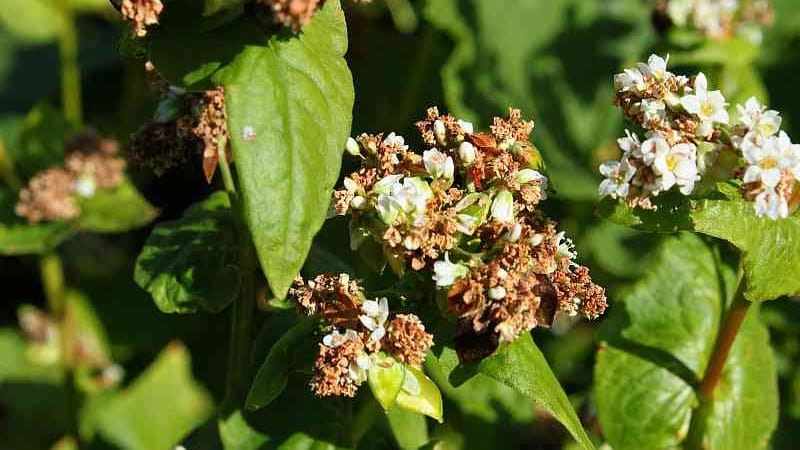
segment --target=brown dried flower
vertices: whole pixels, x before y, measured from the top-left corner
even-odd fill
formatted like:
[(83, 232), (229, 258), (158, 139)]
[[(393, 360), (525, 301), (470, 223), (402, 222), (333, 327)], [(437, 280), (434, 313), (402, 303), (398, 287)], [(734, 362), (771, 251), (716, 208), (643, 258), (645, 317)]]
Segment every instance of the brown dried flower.
[(396, 358), (406, 364), (419, 368), (425, 360), (426, 353), (433, 345), (433, 337), (430, 333), (426, 332), (423, 324), (417, 316), (413, 314), (398, 314), (392, 319), (387, 328), (387, 333), (382, 342), (386, 350)]
[(313, 378), (310, 383), (312, 391), (319, 396), (339, 396), (354, 397), (358, 387), (356, 374), (358, 365), (358, 359), (364, 352), (364, 342), (357, 336), (351, 339), (346, 339), (338, 345), (333, 347), (323, 344), (319, 344), (319, 354), (315, 362)]
[(150, 169), (159, 177), (172, 168), (180, 166), (199, 154), (203, 147), (199, 140), (192, 136), (182, 139), (178, 136), (177, 127), (174, 122), (164, 123), (151, 121), (144, 124), (132, 135), (128, 145), (129, 159), (133, 164)]
[(225, 152), (228, 162), (232, 161), (232, 154), (228, 138), (227, 115), (225, 104), (224, 89), (220, 87), (216, 89), (207, 91), (201, 94), (187, 94), (187, 100), (191, 114), (179, 118), (177, 122), (178, 135), (181, 139), (189, 141), (194, 138), (202, 142), (203, 168), (206, 179), (210, 184), (218, 164), (219, 146), (223, 139), (226, 144)]
[(324, 0), (261, 0), (273, 13), (275, 22), (290, 28), (295, 33), (299, 32), (304, 25), (310, 21), (317, 9), (324, 5)]
[(159, 24), (159, 17), (164, 8), (163, 4), (161, 0), (122, 0), (120, 11), (125, 18), (130, 21), (132, 30), (137, 37), (145, 37), (147, 33), (147, 26)]
[(27, 186), (20, 191), (18, 204), (16, 206), (16, 214), (26, 219), (31, 223), (37, 223), (43, 220), (67, 220), (75, 218), (81, 213), (74, 194), (74, 187), (76, 178), (74, 173), (63, 168), (52, 168), (39, 173), (32, 178)]

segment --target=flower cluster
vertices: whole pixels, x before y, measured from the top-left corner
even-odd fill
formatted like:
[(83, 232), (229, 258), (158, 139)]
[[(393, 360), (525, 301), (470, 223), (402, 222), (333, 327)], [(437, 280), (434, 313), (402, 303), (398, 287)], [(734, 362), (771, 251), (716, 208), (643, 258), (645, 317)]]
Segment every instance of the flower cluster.
[(64, 165), (59, 167), (53, 167), (36, 174), (20, 192), (15, 214), (27, 219), (31, 223), (37, 223), (44, 220), (68, 220), (77, 217), (80, 213), (79, 198), (88, 198), (93, 197), (97, 189), (110, 189), (116, 187), (123, 181), (125, 165), (124, 159), (117, 157), (118, 145), (116, 141), (103, 138), (91, 131), (85, 131), (65, 143), (64, 152), (65, 156)]
[(227, 160), (232, 162), (232, 154), (228, 138), (227, 117), (223, 87), (200, 93), (184, 93), (172, 88), (167, 88), (162, 105), (170, 105), (170, 111), (159, 111), (157, 119), (144, 124), (131, 137), (128, 148), (131, 160), (134, 164), (151, 169), (159, 175), (199, 155), (202, 155), (202, 167), (206, 180), (210, 183), (218, 165), (219, 146), (224, 144)]
[(320, 344), (311, 385), (312, 390), (319, 396), (355, 396), (357, 389), (366, 379), (368, 371), (378, 353), (383, 351), (405, 364), (419, 368), (424, 361), (426, 352), (433, 344), (433, 337), (426, 330), (419, 318), (412, 314), (396, 314), (390, 319), (388, 299), (384, 297), (372, 300), (367, 300), (359, 283), (345, 274), (336, 275), (322, 274), (305, 283), (299, 276), (288, 294), (296, 303), (299, 310), (306, 315), (321, 315), (330, 332), (324, 336)]
[(164, 8), (163, 4), (161, 0), (122, 0), (120, 11), (125, 19), (131, 22), (131, 27), (134, 34), (138, 37), (145, 37), (147, 33), (147, 26), (159, 24), (159, 17)]
[(751, 0), (747, 1), (733, 0), (656, 0), (656, 11), (667, 16), (673, 24), (682, 27), (691, 27), (703, 34), (713, 39), (726, 39), (738, 35), (757, 43), (761, 42), (762, 36), (761, 27), (772, 22), (774, 13), (769, 0)]
[(413, 153), (402, 137), (395, 134), (361, 135), (347, 142), (347, 152), (361, 159), (361, 168), (345, 178), (343, 187), (334, 193), (332, 213), (351, 217), (351, 248), (356, 249), (370, 239), (379, 244), (391, 267), (400, 274), (408, 266), (417, 271), (428, 271), (437, 287), (447, 292), (447, 313), (454, 315), (459, 323), (457, 345), (462, 360), (476, 359), (468, 356), (474, 349), (458, 344), (473, 341), (477, 335), (490, 344), (476, 354), (480, 357), (492, 352), (499, 342), (509, 341), (539, 325), (550, 325), (557, 310), (594, 319), (605, 310), (605, 291), (592, 283), (587, 270), (574, 262), (575, 253), (570, 242), (537, 207), (547, 196), (548, 179), (539, 171), (540, 155), (528, 139), (534, 125), (532, 121), (523, 120), (519, 110), (511, 109), (507, 118), (494, 118), (490, 133), (476, 133), (471, 123), (441, 114), (434, 106), (417, 126), (427, 151)]
[(775, 218), (789, 216), (788, 203), (795, 190), (800, 152), (783, 131), (779, 135), (780, 118), (777, 112), (766, 110), (753, 98), (744, 105), (738, 105), (739, 116), (731, 121), (723, 94), (717, 90), (709, 90), (707, 79), (702, 72), (690, 78), (666, 71), (667, 59), (652, 54), (647, 61), (615, 75), (616, 103), (623, 111), (627, 119), (645, 129), (644, 139), (629, 131), (617, 141), (622, 154), (620, 160), (603, 163), (599, 170), (605, 177), (599, 187), (599, 195), (624, 199), (629, 205), (646, 209), (655, 209), (652, 199), (660, 194), (675, 189), (685, 196), (692, 195), (707, 166), (715, 164), (722, 152), (735, 152), (748, 167), (743, 176), (746, 197), (755, 201), (756, 214)]

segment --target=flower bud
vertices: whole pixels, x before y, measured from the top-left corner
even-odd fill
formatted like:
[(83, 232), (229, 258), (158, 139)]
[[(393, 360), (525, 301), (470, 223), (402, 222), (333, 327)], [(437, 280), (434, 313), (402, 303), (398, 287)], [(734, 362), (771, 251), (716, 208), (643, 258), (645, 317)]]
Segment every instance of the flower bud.
[(446, 128), (444, 123), (440, 120), (435, 120), (433, 126), (434, 134), (436, 139), (440, 144), (445, 145), (446, 143)]
[(501, 190), (495, 197), (491, 207), (491, 217), (496, 221), (504, 223), (511, 223), (514, 219), (514, 202), (512, 194), (507, 190)]
[(517, 181), (521, 184), (526, 184), (530, 182), (537, 181), (543, 181), (547, 178), (539, 172), (533, 169), (525, 168), (520, 170), (516, 173), (516, 177)]
[(89, 174), (84, 174), (77, 179), (74, 184), (74, 190), (78, 196), (85, 198), (89, 198), (93, 197), (96, 191), (96, 184), (95, 180), (93, 176)]
[(500, 286), (495, 286), (497, 287), (490, 288), (487, 292), (490, 299), (495, 300), (499, 300), (503, 299), (506, 295), (506, 291), (504, 287)]
[(366, 199), (362, 196), (355, 196), (350, 202), (350, 207), (356, 210), (358, 210), (363, 209), (366, 205)]
[(449, 256), (446, 252), (444, 261), (436, 261), (434, 264), (434, 273), (433, 278), (436, 282), (437, 287), (444, 287), (452, 285), (459, 279), (465, 276), (468, 271), (467, 267), (461, 264), (449, 262)]
[(473, 134), (474, 130), (473, 124), (470, 122), (458, 119), (456, 122), (460, 127), (463, 133), (466, 134)]
[(538, 246), (542, 243), (544, 239), (544, 235), (540, 233), (538, 233), (531, 236), (530, 241), (530, 245), (534, 247)]
[(439, 178), (452, 179), (454, 175), (454, 164), (452, 158), (435, 148), (432, 148), (423, 152), (423, 162), (428, 172), (434, 179)]
[(522, 226), (518, 223), (517, 223), (505, 234), (505, 239), (510, 242), (516, 242), (520, 237), (522, 230)]
[(458, 150), (459, 158), (461, 163), (466, 166), (471, 165), (475, 160), (475, 149), (474, 145), (469, 142), (465, 141), (460, 144)]
[(355, 156), (359, 156), (360, 154), (360, 147), (356, 140), (351, 137), (348, 137), (345, 148), (347, 152), (351, 155)]

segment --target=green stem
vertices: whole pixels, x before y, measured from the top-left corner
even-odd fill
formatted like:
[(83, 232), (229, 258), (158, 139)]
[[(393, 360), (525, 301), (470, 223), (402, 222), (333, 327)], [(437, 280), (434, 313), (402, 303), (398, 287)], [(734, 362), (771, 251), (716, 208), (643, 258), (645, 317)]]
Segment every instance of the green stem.
[(70, 121), (78, 124), (82, 122), (82, 108), (81, 77), (78, 56), (79, 51), (77, 33), (73, 11), (69, 0), (59, 0), (61, 11), (58, 35), (58, 43), (60, 59), (62, 106), (65, 118)]
[(231, 329), (227, 375), (226, 398), (238, 402), (243, 401), (249, 389), (250, 373), (250, 359), (253, 336), (253, 321), (255, 312), (257, 285), (257, 265), (252, 244), (249, 238), (250, 234), (244, 222), (243, 212), (226, 154), (227, 139), (223, 137), (219, 139), (217, 143), (219, 166), (225, 189), (228, 195), (231, 207), (235, 215), (240, 241), (239, 245), (241, 278), (240, 290), (232, 306), (231, 321)]
[(54, 252), (50, 252), (43, 255), (40, 259), (40, 274), (50, 314), (58, 325), (59, 331), (61, 362), (64, 373), (65, 405), (69, 420), (69, 432), (73, 437), (79, 450), (85, 447), (81, 438), (79, 422), (79, 399), (75, 384), (74, 363), (72, 356), (72, 345), (74, 341), (68, 315), (65, 294), (63, 265), (58, 254)]
[(20, 190), (22, 186), (22, 182), (16, 173), (14, 166), (13, 158), (9, 155), (2, 139), (0, 139), (0, 177), (7, 187), (13, 191), (16, 192)]
[(734, 298), (721, 323), (709, 362), (698, 390), (699, 405), (693, 413), (687, 439), (687, 448), (700, 450), (705, 448), (703, 444), (703, 437), (705, 433), (705, 425), (711, 410), (715, 391), (720, 382), (725, 365), (736, 338), (749, 309), (751, 302), (745, 299), (743, 294), (745, 286), (744, 278), (742, 278)]

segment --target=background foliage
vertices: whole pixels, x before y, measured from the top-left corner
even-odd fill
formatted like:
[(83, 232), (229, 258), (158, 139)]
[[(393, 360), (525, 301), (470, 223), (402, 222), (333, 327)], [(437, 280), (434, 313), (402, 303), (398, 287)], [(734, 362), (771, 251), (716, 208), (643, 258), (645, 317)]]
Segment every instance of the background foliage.
[[(532, 139), (542, 151), (558, 195), (547, 209), (576, 240), (581, 262), (591, 267), (597, 282), (608, 287), (612, 306), (598, 333), (597, 324), (560, 322), (551, 330), (537, 330), (533, 335), (597, 443), (603, 442), (600, 431), (621, 450), (626, 448), (625, 435), (648, 434), (652, 448), (670, 448), (675, 437), (688, 432), (687, 407), (693, 400), (690, 388), (708, 359), (708, 345), (684, 349), (681, 342), (697, 343), (713, 337), (718, 324), (712, 320), (730, 297), (724, 284), (734, 276), (725, 255), (714, 254), (703, 239), (686, 235), (671, 237), (641, 233), (595, 217), (597, 165), (612, 156), (624, 123), (612, 103), (612, 74), (655, 51), (672, 53), (674, 62), (686, 69), (703, 69), (741, 95), (757, 93), (784, 116), (784, 130), (800, 137), (800, 110), (794, 80), (800, 65), (800, 11), (792, 0), (775, 0), (776, 19), (757, 52), (713, 48), (698, 56), (654, 31), (648, 2), (637, 0), (431, 0), (415, 2), (388, 1), (366, 6), (346, 5), (349, 45), (347, 57), (355, 89), (353, 134), (389, 130), (412, 136), (411, 124), (434, 103), (477, 124), (513, 105), (537, 121)], [(8, 213), (13, 200), (1, 192), (0, 246), (6, 255), (29, 253), (60, 242), (68, 285), (75, 288), (68, 305), (84, 305), (114, 360), (125, 366), (125, 380), (119, 391), (99, 397), (80, 412), (98, 448), (161, 449), (182, 441), (190, 450), (221, 448), (211, 413), (221, 399), (227, 347), (227, 321), (211, 314), (166, 315), (158, 311), (220, 311), (230, 300), (220, 291), (205, 303), (180, 279), (136, 273), (138, 283), (147, 285), (149, 293), (134, 284), (134, 260), (144, 246), (146, 255), (174, 251), (180, 244), (159, 239), (159, 229), (199, 229), (220, 250), (200, 269), (229, 276), (210, 285), (232, 283), (225, 251), (236, 242), (219, 224), (230, 219), (218, 206), (220, 194), (186, 210), (221, 187), (206, 185), (198, 162), (159, 178), (134, 168), (128, 172), (132, 182), (159, 214), (155, 223), (120, 234), (153, 212), (137, 194), (138, 214), (113, 216), (113, 203), (97, 202), (77, 228), (41, 225), (22, 237)], [(1, 1), (0, 13), (0, 134), (24, 178), (50, 163), (68, 125), (52, 109), (60, 103), (57, 43), (62, 12), (49, 0)], [(748, 412), (710, 413), (709, 422), (730, 420), (737, 435), (712, 435), (719, 448), (754, 448), (778, 421), (769, 446), (789, 450), (800, 436), (800, 303), (790, 300), (765, 304), (746, 324), (721, 388), (744, 400)], [(0, 265), (4, 287), (0, 313), (0, 448), (50, 449), (69, 427), (57, 373), (31, 363), (16, 323), (21, 304), (45, 305), (35, 257), (3, 256)], [(77, 11), (85, 122), (123, 142), (153, 113), (159, 97), (149, 86), (137, 48), (106, 0), (70, 0)], [(446, 373), (431, 377), (443, 388), (448, 425), (431, 427), (431, 436), (454, 448), (571, 448), (575, 445), (565, 430), (527, 398), (494, 379), (507, 383), (488, 360), (485, 372), (456, 387)], [(315, 436), (336, 425), (323, 403), (298, 410), (292, 399), (305, 393), (306, 386), (289, 384), (277, 410), (259, 412), (274, 432), (243, 437), (233, 431), (245, 426), (247, 418), (231, 415), (222, 430), (253, 447), (312, 448)], [(314, 239), (306, 271), (341, 268), (364, 274), (362, 261), (349, 257), (343, 222), (334, 220)], [(362, 442), (371, 448), (415, 448), (421, 444), (419, 418), (396, 413), (381, 421)], [(627, 388), (636, 382), (607, 374), (619, 364), (638, 369), (670, 386), (670, 398), (654, 398)], [(256, 347), (264, 350), (292, 325), (281, 313), (273, 311)], [(775, 365), (779, 371), (778, 387), (769, 380), (735, 372)], [(643, 416), (640, 430), (615, 429), (615, 414)], [(281, 65), (278, 56), (252, 54), (242, 64)], [(670, 321), (682, 321), (695, 336), (668, 333)], [(164, 291), (181, 292), (181, 304), (159, 302)], [(682, 317), (672, 317), (662, 309), (674, 303), (686, 309)], [(675, 370), (651, 369), (651, 361), (666, 359)], [(200, 49), (191, 56), (208, 56), (189, 35), (183, 45)], [(242, 109), (258, 109), (246, 93), (242, 93)], [(266, 274), (287, 285), (291, 273)], [(267, 172), (277, 169), (253, 163), (247, 169)], [(335, 172), (312, 175), (332, 184)], [(291, 226), (302, 227), (318, 219), (299, 218)], [(260, 186), (244, 186), (244, 200), (257, 191)], [(303, 130), (305, 140), (318, 138), (313, 130)], [(779, 394), (779, 417), (770, 414)], [(776, 354), (760, 351), (769, 341)], [(37, 241), (43, 248), (19, 247)], [(641, 354), (644, 345), (658, 354)], [(330, 116), (334, 127), (344, 119)], [(135, 195), (126, 187), (118, 195)], [(256, 243), (268, 252), (271, 243)], [(652, 294), (666, 290), (675, 297)], [(224, 71), (214, 76), (237, 77)]]

